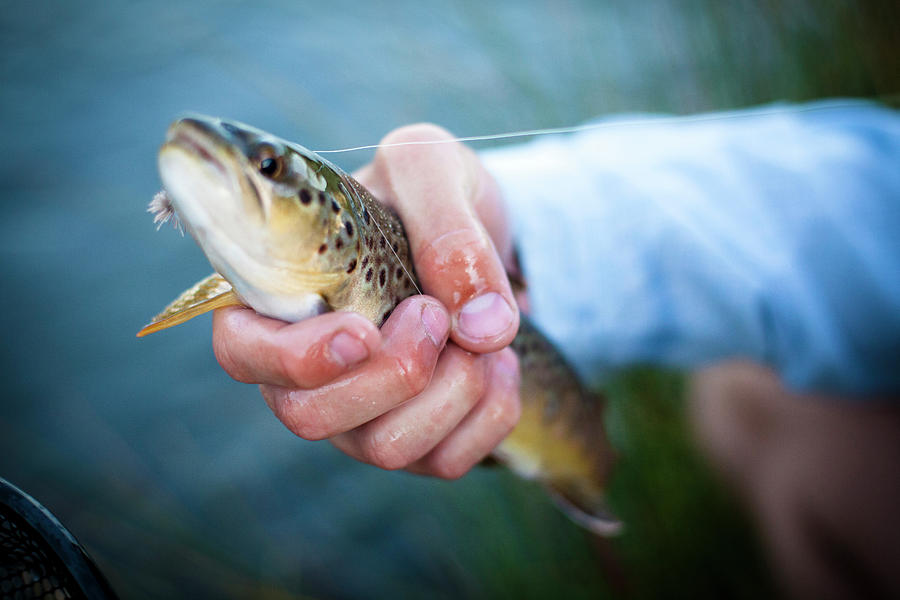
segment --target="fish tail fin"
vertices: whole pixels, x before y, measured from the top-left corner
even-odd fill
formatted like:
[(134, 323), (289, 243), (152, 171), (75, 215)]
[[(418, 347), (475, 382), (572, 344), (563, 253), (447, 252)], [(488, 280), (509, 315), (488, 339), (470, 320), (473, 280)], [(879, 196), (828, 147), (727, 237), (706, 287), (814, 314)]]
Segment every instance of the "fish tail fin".
[(544, 482), (553, 501), (562, 512), (577, 524), (600, 536), (612, 536), (621, 533), (624, 524), (608, 508), (602, 489), (594, 486), (586, 486), (579, 482), (554, 480)]

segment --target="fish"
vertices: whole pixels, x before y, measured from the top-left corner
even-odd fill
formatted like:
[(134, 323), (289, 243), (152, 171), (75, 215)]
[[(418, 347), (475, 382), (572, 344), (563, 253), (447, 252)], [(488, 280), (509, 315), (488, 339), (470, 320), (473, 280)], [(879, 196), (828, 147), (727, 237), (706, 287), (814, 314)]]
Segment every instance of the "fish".
[[(245, 305), (265, 316), (293, 323), (330, 311), (355, 311), (380, 326), (399, 302), (420, 290), (403, 224), (393, 209), (381, 203), (353, 177), (315, 152), (243, 123), (194, 114), (177, 120), (169, 127), (157, 161), (164, 189), (154, 197), (149, 208), (158, 226), (171, 220), (188, 231), (204, 252), (215, 272), (184, 292), (137, 333), (140, 337), (180, 324), (200, 314), (226, 306)], [(493, 452), (492, 457), (519, 476), (540, 482), (567, 516), (590, 532), (605, 536), (621, 532), (622, 524), (607, 507), (605, 490), (616, 455), (604, 429), (604, 396), (585, 387), (557, 348), (524, 314), (512, 346), (520, 361), (522, 414), (516, 427)]]

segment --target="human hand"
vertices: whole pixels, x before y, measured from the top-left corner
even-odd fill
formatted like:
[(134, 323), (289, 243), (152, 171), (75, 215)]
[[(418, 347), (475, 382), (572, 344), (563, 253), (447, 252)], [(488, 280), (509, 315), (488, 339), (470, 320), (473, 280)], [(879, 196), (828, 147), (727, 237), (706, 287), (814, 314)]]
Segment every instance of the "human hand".
[[(384, 147), (356, 177), (382, 201), (395, 207), (404, 223), (422, 287), (432, 296), (416, 296), (403, 301), (380, 329), (354, 313), (334, 312), (291, 325), (265, 318), (244, 307), (217, 310), (213, 321), (213, 345), (220, 364), (236, 380), (258, 384), (273, 413), (293, 432), (304, 439), (327, 439), (350, 456), (385, 469), (400, 469), (447, 478), (458, 478), (487, 455), (515, 427), (519, 414), (517, 359), (508, 346), (518, 328), (518, 311), (505, 273), (514, 267), (512, 244), (496, 184), (469, 149), (457, 143)], [(384, 145), (450, 138), (446, 131), (427, 124), (397, 129), (383, 140)]]

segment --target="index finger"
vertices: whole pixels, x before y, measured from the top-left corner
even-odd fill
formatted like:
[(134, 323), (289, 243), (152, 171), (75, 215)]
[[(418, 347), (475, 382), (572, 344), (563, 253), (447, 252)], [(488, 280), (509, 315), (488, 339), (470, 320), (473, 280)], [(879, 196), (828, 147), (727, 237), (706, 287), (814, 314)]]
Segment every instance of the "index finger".
[[(498, 194), (496, 187), (471, 150), (458, 143), (428, 145), (416, 144), (380, 148), (376, 154), (372, 170), (369, 174), (376, 184), (375, 192), (383, 195), (396, 209), (406, 229), (417, 271), (426, 292), (438, 298), (449, 310), (452, 321), (451, 338), (464, 349), (479, 353), (494, 352), (508, 345), (516, 335), (519, 318), (518, 310), (502, 261), (479, 212), (483, 212), (489, 227), (501, 231), (496, 209), (500, 199), (485, 198), (484, 194)], [(451, 135), (441, 128), (427, 124), (404, 127), (388, 135), (382, 143), (386, 145), (452, 139)]]
[(347, 372), (366, 360), (377, 351), (382, 340), (380, 332), (369, 320), (355, 313), (333, 312), (292, 324), (264, 317), (245, 307), (229, 307), (216, 310), (213, 317), (213, 347), (217, 360), (226, 372), (236, 380), (246, 383), (260, 383), (307, 389), (316, 388)]

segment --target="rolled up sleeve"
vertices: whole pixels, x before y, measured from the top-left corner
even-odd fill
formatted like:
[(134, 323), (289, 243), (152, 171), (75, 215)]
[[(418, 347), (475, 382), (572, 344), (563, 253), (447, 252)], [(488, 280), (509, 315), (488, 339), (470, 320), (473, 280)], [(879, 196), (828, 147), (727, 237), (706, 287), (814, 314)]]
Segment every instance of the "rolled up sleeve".
[(585, 375), (639, 363), (691, 368), (738, 356), (773, 366), (793, 388), (863, 395), (900, 389), (900, 117), (897, 112), (865, 102), (838, 101), (803, 105), (781, 105), (681, 119), (630, 116), (606, 121), (598, 129), (485, 152), (483, 158), (503, 189), (515, 231), (536, 322), (557, 342)]

